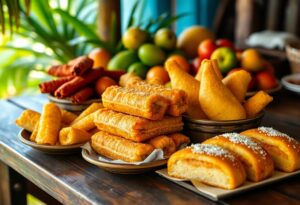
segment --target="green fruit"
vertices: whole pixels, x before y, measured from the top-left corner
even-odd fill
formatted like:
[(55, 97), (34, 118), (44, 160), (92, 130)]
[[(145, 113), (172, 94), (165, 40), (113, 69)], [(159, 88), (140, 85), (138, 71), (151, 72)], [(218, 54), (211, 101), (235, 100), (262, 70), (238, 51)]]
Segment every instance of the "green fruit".
[(147, 39), (147, 32), (144, 31), (139, 28), (135, 27), (131, 27), (126, 31), (125, 32), (122, 37), (122, 42), (125, 48), (132, 49), (138, 49)]
[(235, 52), (231, 49), (227, 47), (219, 47), (221, 48), (217, 48), (213, 53), (212, 52), (211, 59), (217, 59), (218, 63), (218, 66), (220, 70), (223, 74), (226, 73), (234, 67), (236, 66), (237, 62), (237, 60)]
[(155, 44), (160, 47), (167, 50), (171, 50), (175, 48), (176, 46), (176, 36), (174, 32), (170, 29), (166, 28), (161, 28), (155, 33), (154, 40)]
[(133, 72), (142, 78), (145, 78), (148, 70), (148, 67), (143, 64), (144, 63), (138, 62), (133, 63), (128, 69), (128, 72)]
[(151, 44), (145, 44), (141, 46), (138, 51), (138, 55), (142, 62), (143, 63), (148, 66), (160, 65), (163, 64), (163, 63), (165, 59), (165, 54), (158, 46)]
[(139, 61), (138, 60), (137, 56), (135, 52), (130, 50), (128, 50), (120, 52), (113, 57), (109, 62), (107, 68), (109, 70), (122, 70), (127, 71), (128, 67), (133, 63), (137, 61)]

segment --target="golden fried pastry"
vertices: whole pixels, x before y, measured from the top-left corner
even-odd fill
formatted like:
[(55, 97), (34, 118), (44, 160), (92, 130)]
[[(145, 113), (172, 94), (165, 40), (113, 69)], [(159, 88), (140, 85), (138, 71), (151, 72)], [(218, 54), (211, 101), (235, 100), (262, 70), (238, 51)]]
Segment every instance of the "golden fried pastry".
[(183, 125), (181, 117), (173, 117), (165, 116), (162, 120), (154, 121), (118, 112), (108, 109), (103, 108), (96, 112), (94, 121), (98, 129), (103, 131), (129, 139), (133, 141), (140, 142), (144, 141), (150, 138), (155, 136), (177, 132), (183, 129)]
[(86, 131), (88, 131), (95, 128), (96, 127), (94, 123), (94, 120), (96, 113), (97, 112), (93, 112), (89, 114), (77, 121), (71, 124), (71, 127), (79, 129)]
[(199, 89), (200, 85), (199, 82), (181, 68), (176, 61), (167, 61), (166, 64), (166, 69), (168, 72), (171, 82), (172, 88), (180, 89), (186, 92), (186, 93), (188, 97), (188, 110), (187, 112), (190, 117), (194, 118), (205, 119), (207, 118), (202, 109), (201, 108), (199, 101)]
[(37, 141), (36, 140), (36, 137), (38, 132), (39, 126), (39, 120), (35, 125), (34, 129), (31, 134), (29, 140), (33, 142)]
[(247, 178), (252, 181), (258, 182), (272, 175), (274, 168), (273, 162), (271, 157), (262, 147), (259, 143), (255, 141), (248, 137), (241, 135), (237, 133), (227, 133), (211, 138), (203, 142), (205, 144), (211, 144), (219, 146), (229, 150), (234, 153), (235, 153), (238, 158), (243, 164), (245, 168), (247, 174)]
[[(184, 90), (167, 88), (161, 85), (155, 85), (151, 84), (141, 81), (142, 82), (137, 82), (134, 86), (135, 90), (141, 91), (158, 94), (164, 97), (170, 101), (170, 104), (167, 110), (167, 114), (171, 115), (172, 116), (179, 116), (183, 113), (187, 111), (188, 107), (188, 102), (186, 93), (183, 91)], [(134, 87), (130, 85), (126, 87)]]
[(194, 145), (176, 152), (169, 158), (168, 163), (168, 174), (173, 177), (181, 178), (191, 180), (196, 180), (210, 185), (215, 186), (226, 189), (233, 189), (239, 186), (245, 182), (246, 174), (243, 166), (236, 156), (229, 151), (218, 146), (206, 144), (194, 144)]
[[(89, 133), (83, 130), (71, 127), (66, 127), (68, 128), (64, 128), (60, 131), (59, 140), (60, 144), (63, 145), (69, 145), (78, 144), (86, 142), (90, 140), (92, 135)], [(63, 133), (61, 135), (61, 132), (65, 132)]]
[(163, 152), (165, 157), (167, 157), (169, 156), (176, 151), (176, 146), (173, 140), (169, 137), (165, 135), (159, 135), (161, 136), (154, 137), (149, 140), (145, 143), (150, 144), (153, 146), (157, 149), (161, 149)]
[(21, 127), (30, 132), (34, 132), (33, 131), (37, 122), (39, 121), (40, 117), (40, 113), (37, 112), (32, 110), (24, 110), (21, 114), (16, 121), (16, 124)]
[(244, 70), (238, 70), (240, 71), (236, 71), (228, 75), (222, 80), (223, 84), (227, 87), (238, 100), (239, 102), (243, 102), (247, 92), (248, 86), (252, 78), (249, 72), (248, 72)]
[(203, 69), (202, 77), (200, 82), (199, 99), (202, 108), (205, 113), (209, 119), (214, 120), (238, 120), (246, 118), (246, 113), (244, 108), (231, 92), (222, 82), (217, 76), (213, 69), (212, 70), (212, 66), (211, 61), (207, 60), (203, 62), (201, 69)]
[[(212, 67), (216, 74), (219, 79), (221, 80), (223, 79), (222, 72), (221, 74), (220, 70), (218, 66), (218, 63), (216, 59), (211, 59), (213, 60), (210, 60), (212, 64)], [(195, 78), (196, 79), (199, 81), (201, 81), (201, 76), (203, 71), (202, 66), (204, 61), (206, 61), (206, 59), (204, 59), (201, 64), (201, 66), (196, 75)]]
[(111, 86), (106, 89), (102, 95), (102, 99), (104, 107), (132, 115), (142, 117), (153, 120), (159, 120), (163, 118), (167, 109), (170, 104), (170, 101), (164, 97), (155, 93), (151, 93), (138, 90), (135, 89), (135, 87), (125, 88), (117, 86)]
[(123, 87), (132, 86), (137, 83), (142, 81), (142, 79), (137, 75), (133, 72), (129, 72), (125, 74), (123, 74), (120, 78), (119, 85)]
[(189, 144), (190, 142), (190, 141), (189, 137), (186, 136), (180, 133), (175, 133), (168, 135), (174, 142), (176, 146), (176, 148), (177, 150), (181, 148), (181, 147)]
[(247, 117), (251, 118), (254, 117), (264, 109), (273, 99), (273, 97), (269, 95), (264, 91), (260, 91), (246, 101), (243, 106), (244, 106), (245, 109), (247, 114)]
[(103, 107), (102, 103), (95, 103), (97, 102), (93, 103), (88, 107), (73, 121), (71, 125), (74, 124), (83, 118), (96, 111), (102, 108), (103, 108)]
[(75, 114), (71, 112), (61, 109), (62, 123), (67, 124), (65, 125), (70, 125), (78, 116)]
[(241, 133), (241, 134), (255, 139), (261, 142), (264, 149), (270, 154), (273, 159), (276, 168), (286, 172), (292, 172), (300, 168), (300, 143), (293, 138), (288, 136), (288, 135), (278, 131), (270, 127), (259, 127), (259, 128), (247, 130)]
[(122, 160), (128, 162), (137, 162), (142, 161), (146, 158), (153, 152), (154, 148), (152, 145), (140, 143), (133, 142), (129, 140), (107, 133), (108, 132), (99, 131), (98, 133), (94, 134), (91, 138), (91, 145), (94, 150), (99, 154), (114, 160)]
[(37, 144), (41, 144), (54, 145), (56, 144), (61, 126), (61, 121), (62, 117), (61, 116), (61, 112), (57, 105), (53, 103), (48, 103), (44, 105), (42, 114), (41, 115), (40, 119), (38, 132), (35, 140)]

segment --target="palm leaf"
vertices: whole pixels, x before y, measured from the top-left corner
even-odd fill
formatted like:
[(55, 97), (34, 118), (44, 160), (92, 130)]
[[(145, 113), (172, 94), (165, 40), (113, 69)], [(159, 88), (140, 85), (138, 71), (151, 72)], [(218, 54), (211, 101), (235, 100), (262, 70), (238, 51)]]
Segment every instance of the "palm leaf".
[(131, 8), (130, 14), (128, 19), (127, 24), (125, 28), (128, 29), (128, 28), (133, 26), (134, 24), (134, 15), (135, 13), (139, 2), (137, 0), (133, 5), (132, 10)]

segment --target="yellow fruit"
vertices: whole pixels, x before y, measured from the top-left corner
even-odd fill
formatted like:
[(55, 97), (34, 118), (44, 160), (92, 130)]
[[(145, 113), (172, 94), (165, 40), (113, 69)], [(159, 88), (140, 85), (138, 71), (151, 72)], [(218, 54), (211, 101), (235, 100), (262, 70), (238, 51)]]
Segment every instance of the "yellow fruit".
[(211, 31), (206, 28), (199, 26), (193, 26), (186, 29), (179, 35), (177, 43), (177, 47), (183, 50), (189, 57), (193, 58), (197, 56), (198, 55), (197, 53), (198, 45), (205, 39), (214, 39), (214, 35)]
[(262, 70), (264, 67), (264, 61), (260, 54), (254, 49), (247, 49), (242, 53), (241, 58), (241, 64), (244, 69), (251, 72), (254, 72)]
[(132, 27), (125, 31), (125, 32), (122, 37), (122, 42), (125, 48), (132, 49), (136, 49), (144, 43), (147, 39), (147, 33), (144, 31), (136, 27)]
[(93, 68), (102, 67), (106, 68), (109, 61), (110, 61), (111, 57), (110, 53), (104, 49), (102, 48), (96, 48), (89, 53), (88, 57), (92, 59), (94, 61), (93, 66)]

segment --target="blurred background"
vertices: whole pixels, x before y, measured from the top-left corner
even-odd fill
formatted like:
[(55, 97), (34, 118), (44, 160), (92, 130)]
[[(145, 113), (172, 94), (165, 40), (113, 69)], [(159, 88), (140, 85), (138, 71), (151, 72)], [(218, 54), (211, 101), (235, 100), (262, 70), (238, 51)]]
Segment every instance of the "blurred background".
[[(109, 51), (112, 56), (123, 49), (119, 37), (131, 26), (139, 26), (153, 33), (162, 27), (170, 27), (178, 36), (188, 27), (198, 25), (205, 27), (214, 32), (215, 38), (227, 38), (235, 42), (236, 48), (243, 48), (247, 47), (246, 41), (250, 35), (258, 31), (269, 30), (287, 32), (296, 37), (300, 34), (299, 19), (300, 1), (293, 0), (199, 0), (81, 0), (0, 0), (1, 5), (0, 18), (2, 29), (0, 52), (0, 98), (6, 98), (22, 94), (38, 93), (38, 83), (52, 78), (45, 74), (46, 68), (56, 63), (65, 63), (74, 58), (81, 55), (86, 55), (95, 48), (102, 47)], [(279, 68), (278, 75), (282, 76), (290, 71), (288, 66), (285, 52), (283, 47), (264, 48), (264, 45), (257, 44), (258, 49), (276, 63)]]

